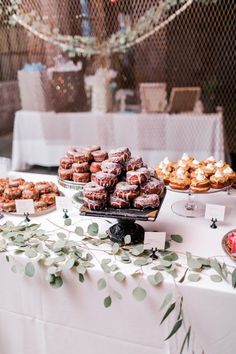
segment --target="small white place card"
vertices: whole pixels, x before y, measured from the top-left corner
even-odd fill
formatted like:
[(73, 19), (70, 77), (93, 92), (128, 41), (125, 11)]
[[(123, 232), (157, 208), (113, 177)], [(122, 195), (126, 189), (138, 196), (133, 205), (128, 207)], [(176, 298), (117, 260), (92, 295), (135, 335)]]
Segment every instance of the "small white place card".
[(213, 204), (206, 204), (205, 214), (205, 218), (207, 219), (211, 219), (213, 218), (218, 220), (216, 221), (224, 221), (225, 213), (225, 206), (221, 205)]
[(68, 197), (61, 196), (57, 196), (56, 199), (56, 209), (59, 211), (63, 211), (63, 209), (71, 210), (72, 208), (72, 200)]
[(33, 199), (24, 199), (26, 200), (20, 199), (22, 200), (15, 200), (16, 206), (16, 210), (17, 214), (21, 214), (24, 215), (24, 213), (33, 214), (35, 211), (34, 206)]
[(154, 232), (145, 232), (144, 247), (146, 249), (156, 248), (159, 250), (163, 250), (165, 249), (166, 233), (167, 232), (158, 232), (152, 231)]

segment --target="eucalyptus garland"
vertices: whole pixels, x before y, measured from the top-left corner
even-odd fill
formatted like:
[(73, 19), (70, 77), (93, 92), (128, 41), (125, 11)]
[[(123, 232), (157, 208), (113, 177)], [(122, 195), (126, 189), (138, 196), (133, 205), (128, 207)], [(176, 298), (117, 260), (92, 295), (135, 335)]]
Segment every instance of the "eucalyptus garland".
[[(232, 283), (232, 288), (236, 288), (236, 268), (220, 262), (214, 257), (205, 258), (194, 256), (189, 252), (174, 252), (169, 250), (171, 242), (181, 243), (183, 239), (181, 235), (171, 235), (170, 241), (166, 242), (166, 249), (159, 252), (159, 259), (153, 259), (151, 250), (145, 250), (144, 244), (132, 245), (130, 235), (126, 235), (123, 246), (116, 243), (111, 244), (106, 234), (100, 233), (98, 223), (90, 223), (85, 231), (80, 225), (72, 224), (72, 219), (66, 219), (62, 226), (48, 220), (56, 228), (52, 231), (48, 232), (42, 229), (40, 224), (33, 224), (22, 222), (16, 225), (9, 221), (0, 226), (0, 252), (6, 255), (6, 259), (14, 273), (21, 273), (28, 277), (34, 276), (39, 265), (46, 267), (46, 280), (51, 287), (56, 288), (63, 286), (63, 270), (67, 269), (75, 271), (81, 283), (85, 282), (90, 269), (98, 265), (103, 274), (97, 282), (97, 290), (109, 289), (109, 295), (104, 297), (104, 308), (110, 307), (115, 298), (121, 300), (123, 296), (108, 283), (110, 275), (119, 283), (125, 282), (126, 276), (120, 268), (121, 262), (123, 265), (132, 264), (138, 268), (130, 275), (138, 280), (137, 284), (132, 291), (133, 298), (138, 301), (144, 301), (148, 294), (146, 288), (141, 285), (144, 278), (153, 286), (157, 288), (165, 279), (166, 274), (171, 275), (175, 284), (182, 283), (187, 279), (192, 282), (198, 282), (204, 276), (208, 276), (212, 281)], [(179, 308), (176, 321), (170, 333), (165, 340), (169, 339), (177, 332), (184, 322), (182, 306), (183, 302), (183, 296), (177, 301), (173, 301), (173, 293), (167, 293), (160, 310), (167, 308), (160, 324), (164, 322), (174, 309)], [(188, 327), (180, 352), (181, 354), (184, 348), (189, 342), (192, 327)], [(14, 261), (20, 255), (24, 255), (28, 260), (23, 268), (19, 268), (19, 262)], [(154, 274), (146, 274), (145, 269), (149, 265)], [(97, 257), (98, 252), (104, 253), (104, 258)]]

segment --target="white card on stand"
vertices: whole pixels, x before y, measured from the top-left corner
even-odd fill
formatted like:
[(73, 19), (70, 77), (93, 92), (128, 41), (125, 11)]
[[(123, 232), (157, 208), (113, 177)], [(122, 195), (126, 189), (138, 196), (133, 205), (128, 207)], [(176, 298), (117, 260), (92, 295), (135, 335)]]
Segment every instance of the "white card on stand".
[(17, 214), (21, 214), (24, 215), (24, 213), (32, 214), (35, 213), (34, 204), (32, 199), (23, 199), (19, 200), (15, 200), (16, 206), (16, 210)]
[(63, 211), (63, 209), (71, 210), (72, 208), (72, 200), (68, 197), (61, 196), (57, 196), (56, 199), (56, 209), (59, 211)]
[(205, 214), (205, 218), (207, 219), (211, 219), (213, 218), (218, 220), (219, 221), (224, 221), (225, 211), (225, 206), (221, 205), (213, 204), (206, 204)]
[(154, 232), (145, 232), (144, 247), (146, 249), (156, 248), (159, 250), (163, 250), (165, 249), (166, 233), (167, 232), (156, 232), (152, 231)]

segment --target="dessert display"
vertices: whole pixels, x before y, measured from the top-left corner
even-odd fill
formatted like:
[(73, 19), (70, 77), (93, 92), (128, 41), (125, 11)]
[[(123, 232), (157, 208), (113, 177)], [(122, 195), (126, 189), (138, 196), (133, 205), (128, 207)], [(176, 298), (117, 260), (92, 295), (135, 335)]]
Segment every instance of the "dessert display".
[(6, 178), (4, 179), (0, 179), (0, 209), (4, 212), (16, 212), (16, 207), (15, 200), (22, 199), (32, 199), (34, 204), (35, 212), (40, 212), (46, 210), (51, 207), (55, 205), (55, 199), (60, 193), (56, 185), (52, 182), (39, 182), (35, 183), (26, 181), (21, 178), (16, 178), (12, 179)]
[(236, 184), (236, 174), (229, 165), (222, 160), (218, 161), (217, 162), (213, 156), (211, 156), (202, 161), (199, 161), (193, 157), (190, 156), (185, 152), (180, 159), (176, 161), (170, 161), (168, 157), (163, 159), (156, 168), (157, 176), (164, 181), (165, 185), (169, 185), (170, 188), (174, 190), (189, 190), (195, 193), (201, 193), (206, 192), (211, 189), (219, 190)]
[(116, 209), (128, 209), (130, 208), (142, 210), (149, 209), (156, 209), (160, 204), (160, 199), (163, 195), (165, 190), (165, 186), (162, 180), (157, 177), (155, 172), (145, 166), (141, 157), (131, 157), (131, 153), (129, 149), (124, 147), (109, 151), (107, 159), (102, 161), (100, 166), (102, 171), (92, 173), (92, 182), (87, 183), (84, 187), (83, 192), (84, 199), (83, 202), (84, 206), (91, 210), (101, 210), (106, 207), (110, 207)]
[(228, 255), (234, 260), (236, 260), (236, 230), (231, 230), (233, 231), (228, 232), (224, 237), (222, 241), (222, 244), (223, 248)]
[(72, 147), (66, 152), (64, 157), (60, 160), (60, 164), (58, 170), (59, 183), (64, 186), (69, 186), (67, 185), (63, 185), (61, 181), (71, 182), (75, 184), (86, 184), (92, 180), (92, 175), (97, 172), (102, 171), (102, 164), (104, 161), (104, 169), (108, 172), (112, 172), (117, 171), (117, 167), (114, 159), (108, 159), (108, 155), (106, 151), (101, 150), (101, 146), (93, 145), (92, 146), (82, 147)]

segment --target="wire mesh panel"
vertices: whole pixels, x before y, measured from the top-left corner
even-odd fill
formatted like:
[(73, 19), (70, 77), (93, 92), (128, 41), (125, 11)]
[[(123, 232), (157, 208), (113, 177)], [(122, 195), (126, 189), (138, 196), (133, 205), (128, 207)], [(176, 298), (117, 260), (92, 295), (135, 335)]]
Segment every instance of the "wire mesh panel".
[[(230, 151), (236, 154), (236, 124), (235, 113), (236, 109), (235, 88), (235, 28), (234, 21), (235, 7), (234, 0), (169, 0), (171, 7), (161, 15), (160, 23), (164, 23), (187, 3), (186, 9), (179, 14), (141, 42), (120, 51), (116, 50), (89, 56), (81, 56), (74, 52), (73, 61), (82, 60), (85, 74), (92, 74), (100, 65), (107, 65), (118, 71), (117, 83), (118, 87), (135, 89), (134, 100), (139, 104), (139, 83), (148, 82), (166, 82), (168, 95), (173, 87), (196, 86), (201, 87), (201, 98), (206, 112), (210, 112), (222, 105), (224, 113), (224, 125)], [(35, 21), (42, 24), (51, 33), (66, 36), (84, 36), (101, 45), (111, 38), (114, 33), (125, 31), (134, 26), (144, 17), (143, 32), (147, 31), (146, 27), (150, 30), (154, 25), (151, 21), (151, 10), (161, 5), (161, 1), (153, 0), (59, 0), (1, 0), (0, 24), (0, 81), (16, 80), (18, 71), (25, 63), (40, 62), (49, 66), (54, 64), (53, 58), (60, 53), (62, 48), (49, 40), (43, 39), (33, 34), (20, 25), (10, 26), (6, 23), (10, 12), (3, 9), (18, 5), (21, 13), (29, 15), (28, 25), (32, 16)], [(39, 30), (39, 25), (35, 24), (33, 30)], [(203, 136), (205, 131), (202, 126)]]

